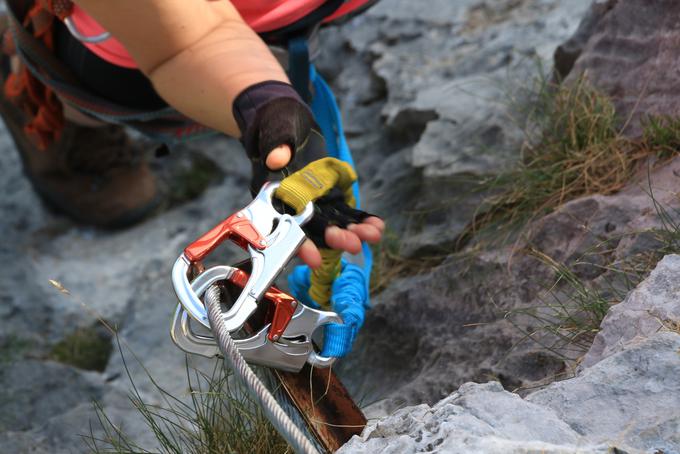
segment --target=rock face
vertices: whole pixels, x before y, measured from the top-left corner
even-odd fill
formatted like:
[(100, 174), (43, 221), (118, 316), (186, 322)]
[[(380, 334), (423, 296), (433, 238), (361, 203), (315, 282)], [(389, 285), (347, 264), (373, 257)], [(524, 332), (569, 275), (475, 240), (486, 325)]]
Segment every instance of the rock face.
[[(146, 375), (144, 366), (163, 387), (181, 397), (186, 389), (185, 356), (169, 341), (169, 327), (176, 300), (168, 279), (172, 263), (185, 245), (216, 222), (247, 202), (249, 195), (240, 189), (247, 186), (248, 162), (232, 158), (242, 153), (237, 143), (221, 139), (187, 149), (178, 149), (170, 159), (177, 163), (194, 154), (205, 156), (223, 168), (225, 177), (200, 198), (126, 231), (108, 232), (78, 227), (44, 209), (22, 174), (18, 156), (3, 129), (1, 136), (0, 171), (3, 196), (0, 200), (0, 229), (3, 233), (0, 256), (4, 262), (13, 264), (0, 277), (0, 382), (2, 386), (0, 409), (0, 452), (72, 453), (88, 451), (79, 435), (90, 435), (89, 422), (93, 422), (94, 436), (101, 436), (92, 402), (97, 400), (116, 424), (122, 424), (126, 432), (146, 446), (156, 446), (153, 437), (128, 399), (130, 386), (122, 359), (115, 348), (103, 373), (87, 371), (53, 361), (51, 352), (55, 344), (80, 328), (92, 326), (102, 319), (117, 328), (129, 370), (143, 398), (150, 403), (161, 404), (161, 397)], [(64, 294), (48, 283), (50, 279), (58, 281), (70, 294)], [(193, 368), (205, 363), (192, 358)], [(143, 360), (143, 365), (136, 362), (131, 352)]]
[(680, 372), (680, 332), (677, 327), (680, 317), (674, 309), (680, 296), (677, 284), (680, 280), (680, 255), (666, 257), (640, 286), (604, 320), (602, 335), (605, 339), (617, 330), (616, 321), (622, 321), (622, 314), (627, 314), (629, 325), (635, 326), (635, 316), (665, 312), (667, 327), (659, 324), (653, 329), (640, 329), (632, 336), (626, 331), (610, 344), (617, 348), (603, 349), (596, 344), (588, 353), (592, 365), (585, 367), (577, 377), (555, 383), (522, 399), (518, 395), (507, 392), (497, 383), (478, 384), (468, 383), (432, 407), (426, 404), (402, 409), (385, 418), (371, 423), (360, 437), (355, 437), (341, 449), (340, 453), (401, 452), (433, 451), (443, 453), (471, 453), (475, 452), (504, 453), (544, 452), (551, 453), (581, 452), (585, 453), (612, 452), (611, 448), (618, 448), (617, 452), (680, 453)]
[[(451, 256), (428, 272), (395, 280), (385, 291), (375, 297), (354, 353), (339, 366), (358, 394), (370, 402), (387, 399), (381, 406), (391, 409), (421, 402), (433, 403), (449, 394), (466, 381), (486, 381), (491, 377), (500, 380), (508, 390), (531, 385), (535, 382), (569, 373), (563, 356), (548, 352), (525, 340), (523, 333), (505, 318), (506, 313), (527, 308), (545, 307), (554, 301), (545, 291), (547, 281), (553, 283), (553, 273), (535, 258), (509, 247), (492, 253), (477, 254), (474, 258)], [(586, 197), (572, 201), (534, 224), (527, 241), (513, 247), (520, 250), (535, 249), (561, 263), (567, 263), (587, 285), (598, 284), (602, 288), (619, 285), (620, 274), (605, 272), (604, 266), (612, 262), (622, 263), (632, 256), (663, 248), (656, 236), (668, 233), (654, 203), (667, 208), (670, 214), (679, 208), (676, 189), (680, 172), (680, 158), (676, 159), (650, 174), (645, 174), (615, 195)], [(652, 327), (659, 327), (652, 319), (674, 311), (664, 307), (648, 316)], [(612, 336), (621, 336), (624, 331), (614, 329)], [(587, 348), (571, 357), (575, 359), (586, 352)], [(621, 283), (619, 292), (625, 294), (625, 283)], [(371, 364), (370, 368), (362, 369), (361, 364)], [(563, 294), (562, 301), (572, 304)], [(531, 326), (533, 319), (522, 326)], [(644, 325), (644, 317), (637, 323)], [(568, 357), (575, 352), (564, 352)]]
[(367, 207), (386, 216), (392, 228), (404, 234), (401, 240), (401, 254), (414, 257), (439, 253), (455, 241), (479, 205), (481, 196), (472, 177), (493, 174), (516, 158), (517, 144), (524, 138), (518, 124), (520, 117), (515, 111), (523, 102), (522, 94), (537, 76), (536, 66), (539, 61), (548, 67), (555, 48), (574, 31), (591, 0), (577, 0), (566, 3), (552, 0), (500, 0), (493, 3), (473, 0), (429, 2), (427, 8), (421, 8), (406, 0), (388, 0), (381, 2), (360, 18), (339, 29), (330, 30), (322, 37), (324, 42), (336, 47), (322, 57), (319, 66), (323, 72), (330, 75), (340, 97), (355, 156), (371, 177), (363, 189)]
[[(608, 263), (620, 263), (637, 254), (651, 253), (661, 247), (656, 236), (666, 228), (658, 211), (659, 205), (673, 217), (678, 208), (677, 187), (680, 159), (642, 174), (620, 193), (608, 197), (598, 195), (575, 200), (535, 223), (527, 240), (499, 250), (478, 254), (471, 248), (452, 255), (462, 230), (478, 207), (480, 198), (469, 175), (479, 175), (504, 165), (504, 147), (512, 147), (513, 127), (505, 120), (499, 127), (503, 131), (484, 153), (475, 154), (475, 166), (462, 157), (474, 136), (467, 127), (479, 119), (476, 133), (510, 115), (498, 92), (508, 74), (526, 74), (521, 59), (513, 53), (529, 43), (543, 43), (533, 51), (538, 55), (550, 56), (558, 35), (574, 28), (572, 8), (588, 9), (587, 3), (516, 2), (492, 9), (475, 2), (454, 2), (442, 7), (456, 10), (434, 21), (427, 12), (413, 13), (412, 19), (387, 6), (375, 9), (355, 24), (329, 35), (327, 42), (342, 42), (337, 53), (362, 60), (333, 73), (353, 135), (352, 143), (361, 165), (375, 176), (364, 186), (368, 208), (385, 215), (395, 232), (400, 253), (411, 259), (405, 267), (415, 268), (411, 275), (393, 280), (374, 300), (354, 353), (339, 366), (356, 396), (389, 409), (422, 402), (433, 404), (465, 382), (497, 379), (510, 390), (569, 373), (570, 364), (565, 358), (522, 341), (525, 335), (503, 317), (509, 312), (548, 305), (544, 289), (552, 284), (553, 272), (524, 251), (535, 250), (571, 268), (586, 285), (616, 283), (617, 293), (603, 295), (616, 303), (631, 285), (604, 270)], [(582, 49), (617, 2), (595, 2), (574, 37), (558, 49), (556, 66), (571, 68), (587, 55)], [(379, 112), (393, 131), (386, 138), (375, 132)], [(461, 88), (474, 79), (492, 81), (485, 89), (468, 90)], [(379, 82), (359, 84), (358, 70), (373, 72)], [(450, 24), (446, 33), (461, 32), (441, 43), (438, 35), (442, 21)], [(417, 272), (420, 261), (433, 256), (439, 257), (438, 265)], [(546, 32), (545, 40), (524, 40), (524, 34), (540, 29)], [(460, 87), (450, 99), (435, 94), (440, 87)], [(418, 22), (426, 22), (433, 32), (422, 35), (405, 32), (419, 27)], [(567, 356), (574, 361), (588, 349), (589, 341)], [(444, 61), (455, 62), (446, 73), (439, 64)], [(472, 105), (482, 98), (490, 101), (481, 108)], [(484, 157), (492, 157), (489, 166), (478, 165)], [(565, 302), (569, 288), (557, 289)], [(531, 329), (533, 320), (521, 320), (524, 328)], [(400, 150), (385, 157), (379, 150)], [(450, 127), (438, 129), (442, 121), (451, 121)], [(571, 55), (571, 64), (564, 61), (566, 53)], [(620, 30), (622, 50), (625, 31)], [(331, 67), (332, 62), (323, 62), (322, 68)], [(387, 77), (388, 66), (394, 73)], [(522, 20), (513, 20), (521, 12)]]
[(667, 330), (680, 330), (680, 275), (676, 274), (676, 270), (680, 269), (680, 256), (666, 256), (657, 266), (648, 279), (629, 294), (625, 300), (611, 309), (605, 318), (590, 350), (583, 360), (581, 364), (586, 367), (590, 366), (615, 353), (622, 350), (627, 343), (636, 338), (646, 338), (657, 332)]
[[(677, 400), (680, 388), (678, 352), (680, 348), (680, 334), (676, 332), (658, 332), (647, 338), (638, 338), (628, 342), (622, 350), (604, 359), (595, 365), (586, 369), (576, 378), (555, 383), (545, 389), (528, 396), (530, 402), (551, 408), (572, 428), (591, 442), (630, 447), (648, 452), (680, 452), (680, 414)], [(676, 267), (671, 274), (676, 280), (679, 275)]]
[(372, 425), (363, 432), (361, 442), (357, 437), (341, 449), (339, 453), (367, 453), (378, 452), (399, 453), (432, 451), (443, 453), (459, 453), (474, 452), (497, 453), (544, 452), (552, 453), (573, 452), (609, 452), (605, 448), (589, 447), (583, 438), (549, 409), (523, 400), (519, 396), (504, 391), (502, 386), (495, 381), (484, 384), (467, 383), (455, 393), (431, 407), (425, 404), (400, 410), (389, 417)]
[(680, 102), (675, 95), (680, 87), (680, 83), (675, 75), (678, 70), (677, 47), (680, 40), (680, 31), (677, 25), (677, 18), (680, 13), (680, 4), (671, 0), (664, 0), (651, 3), (643, 0), (610, 0), (597, 2), (582, 24), (580, 31), (557, 52), (558, 66), (562, 73), (572, 79), (585, 72), (590, 82), (613, 98), (622, 122), (628, 121), (628, 132), (632, 135), (638, 135), (641, 131), (640, 121), (650, 115), (664, 115), (677, 116), (680, 111)]

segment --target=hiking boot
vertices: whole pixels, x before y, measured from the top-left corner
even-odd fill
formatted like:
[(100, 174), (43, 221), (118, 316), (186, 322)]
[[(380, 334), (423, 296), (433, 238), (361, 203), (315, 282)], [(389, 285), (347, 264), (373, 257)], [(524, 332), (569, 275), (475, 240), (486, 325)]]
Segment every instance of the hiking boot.
[(142, 155), (142, 150), (130, 140), (122, 127), (113, 125), (98, 127), (85, 127), (66, 120), (60, 136), (45, 150), (39, 149), (23, 130), (29, 119), (17, 105), (6, 98), (1, 89), (7, 77), (12, 71), (10, 57), (14, 52), (5, 33), (8, 26), (8, 19), (5, 14), (0, 14), (0, 35), (2, 39), (2, 49), (0, 53), (0, 113), (22, 159), (24, 171), (43, 201), (51, 208), (68, 216), (81, 223), (110, 228), (121, 227), (138, 222), (153, 211), (161, 202), (155, 179)]
[(43, 200), (49, 207), (70, 217), (80, 223), (108, 228), (124, 227), (140, 221), (157, 207), (161, 201), (154, 176), (142, 158), (142, 151), (130, 140), (122, 127), (114, 125), (93, 128), (85, 127), (66, 121), (60, 138), (45, 150), (38, 149), (24, 132), (25, 116), (20, 109), (4, 97), (0, 97), (0, 114), (13, 138), (24, 165), (24, 171)]

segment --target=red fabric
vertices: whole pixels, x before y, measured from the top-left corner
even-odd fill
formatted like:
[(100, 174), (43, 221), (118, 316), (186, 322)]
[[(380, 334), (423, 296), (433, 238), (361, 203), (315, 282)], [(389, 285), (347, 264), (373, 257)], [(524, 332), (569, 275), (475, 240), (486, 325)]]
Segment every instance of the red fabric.
[(300, 19), (313, 11), (322, 5), (326, 1), (322, 0), (231, 0), (232, 3), (239, 12), (247, 24), (255, 31), (259, 33), (271, 31), (288, 25)]
[[(262, 33), (278, 29), (291, 24), (310, 13), (323, 4), (325, 0), (231, 0), (245, 21), (255, 32)], [(137, 65), (129, 54), (118, 40), (112, 38), (99, 44), (83, 43), (89, 50), (108, 62), (127, 68), (136, 68)], [(85, 36), (93, 36), (101, 34), (105, 31), (99, 24), (75, 4), (71, 18), (77, 29)], [(349, 0), (344, 4), (330, 17), (326, 21), (336, 19), (366, 4), (370, 0)]]
[[(113, 64), (127, 68), (136, 68), (138, 66), (122, 44), (116, 38), (111, 38), (99, 44), (83, 43), (87, 48), (101, 58)], [(79, 32), (85, 36), (97, 36), (107, 31), (96, 21), (77, 5), (74, 6), (71, 19)]]
[(324, 22), (325, 23), (331, 22), (363, 6), (372, 0), (348, 0), (337, 10), (330, 16), (325, 19)]
[[(44, 150), (51, 144), (59, 139), (64, 126), (64, 118), (61, 104), (53, 91), (44, 85), (26, 68), (23, 64), (17, 73), (10, 73), (4, 84), (4, 91), (7, 98), (22, 108), (29, 119), (24, 128), (28, 137), (39, 149)], [(32, 29), (34, 36), (43, 42), (47, 48), (52, 49), (54, 44), (51, 30), (54, 18), (51, 14), (46, 12), (38, 2), (28, 13), (23, 24), (27, 29)], [(14, 43), (4, 43), (4, 49), (10, 51), (14, 49)]]

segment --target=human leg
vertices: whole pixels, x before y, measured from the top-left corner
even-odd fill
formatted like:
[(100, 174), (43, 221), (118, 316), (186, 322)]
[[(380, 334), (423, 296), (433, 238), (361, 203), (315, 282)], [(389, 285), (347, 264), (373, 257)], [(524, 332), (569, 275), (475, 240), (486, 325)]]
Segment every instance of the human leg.
[[(2, 60), (2, 79), (5, 91), (0, 98), (0, 113), (22, 159), (25, 173), (31, 181), (36, 191), (47, 205), (81, 223), (111, 228), (129, 225), (142, 219), (158, 206), (160, 199), (154, 178), (142, 157), (142, 149), (128, 139), (122, 127), (115, 125), (92, 127), (95, 123), (88, 117), (81, 114), (82, 119), (62, 110), (59, 114), (66, 114), (61, 131), (51, 143), (43, 150), (32, 136), (26, 134), (26, 127), (35, 111), (27, 107), (26, 90), (12, 90), (12, 85), (26, 83), (17, 76), (22, 72), (22, 64), (17, 58), (3, 55)], [(11, 74), (16, 76), (6, 83)], [(9, 98), (8, 92), (15, 96)]]

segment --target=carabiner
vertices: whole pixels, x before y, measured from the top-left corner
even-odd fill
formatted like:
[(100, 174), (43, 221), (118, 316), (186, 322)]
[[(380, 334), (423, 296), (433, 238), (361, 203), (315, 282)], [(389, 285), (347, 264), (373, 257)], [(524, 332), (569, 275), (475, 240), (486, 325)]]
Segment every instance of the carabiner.
[[(312, 336), (320, 326), (330, 323), (344, 323), (336, 313), (313, 309), (297, 302), (293, 297), (272, 286), (265, 294), (265, 299), (274, 304), (275, 308), (272, 319), (254, 335), (244, 339), (235, 339), (234, 342), (246, 361), (252, 363), (288, 371), (297, 372), (304, 366), (305, 362), (317, 367), (330, 367), (337, 358), (321, 356), (315, 351)], [(178, 303), (171, 330), (171, 337), (178, 347), (188, 353), (197, 354), (208, 357), (219, 356), (220, 352), (210, 331), (201, 325), (192, 326), (192, 318), (182, 305)], [(210, 286), (225, 280), (242, 287), (249, 276), (241, 270), (227, 266), (216, 266), (206, 270), (194, 279), (190, 286), (200, 298)]]
[[(306, 236), (300, 227), (313, 216), (313, 203), (309, 203), (301, 214), (295, 216), (280, 213), (273, 207), (272, 198), (279, 184), (270, 182), (265, 184), (252, 202), (246, 207), (222, 222), (188, 246), (176, 261), (172, 273), (173, 286), (180, 303), (190, 316), (205, 326), (209, 327), (206, 309), (188, 279), (189, 268), (207, 257), (218, 245), (228, 239), (249, 252), (252, 268), (251, 275), (233, 306), (224, 315), (225, 324), (230, 333), (239, 330), (257, 307), (257, 303), (295, 254)], [(213, 282), (200, 290), (204, 291)]]

